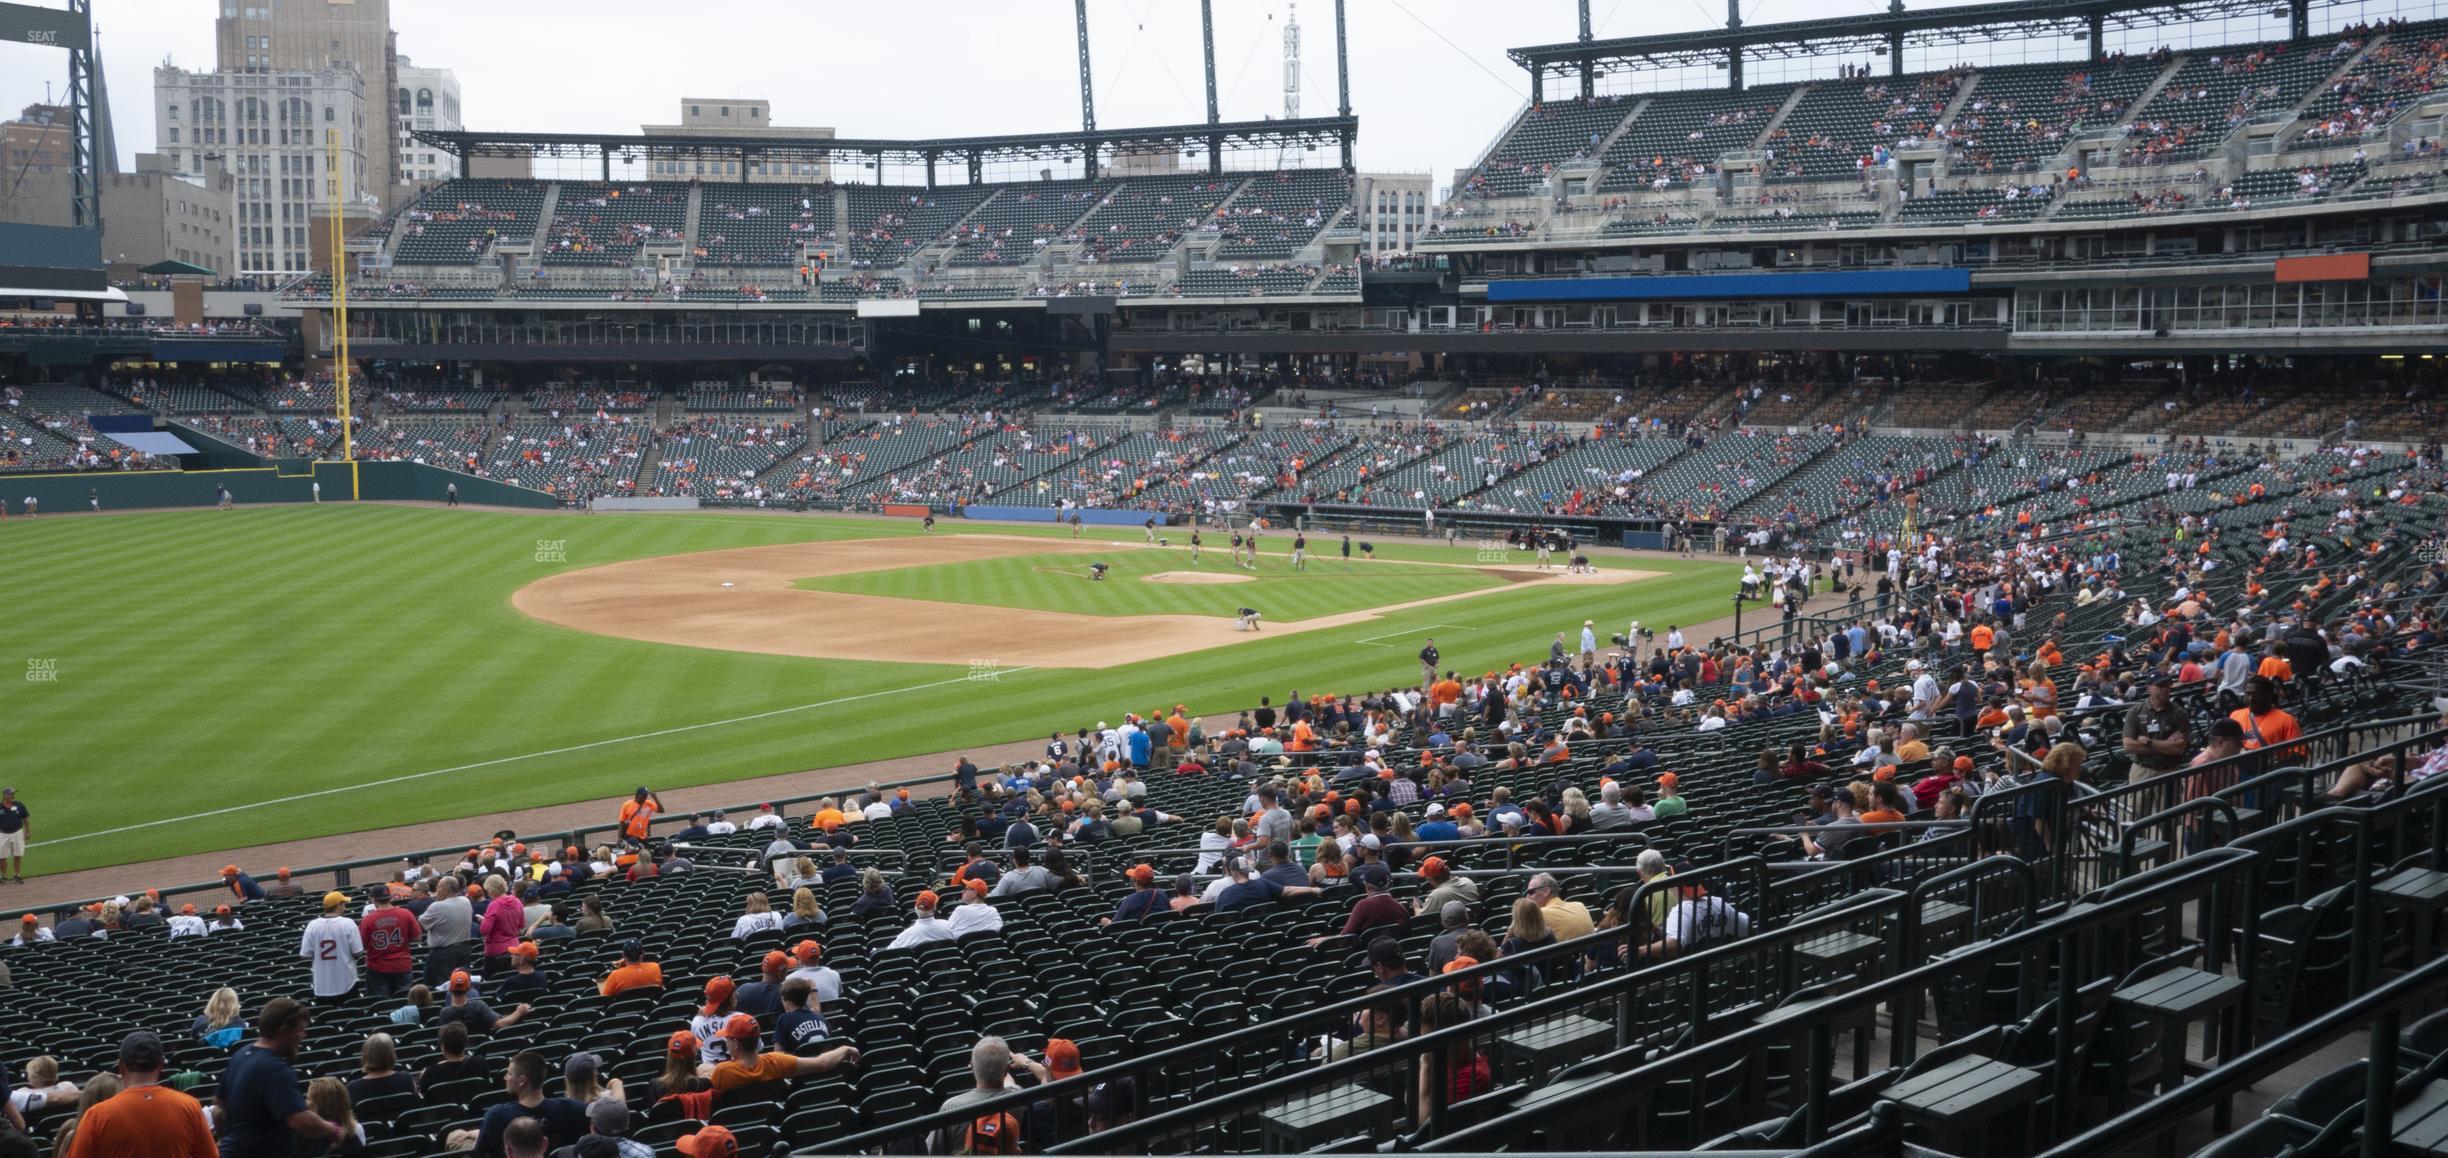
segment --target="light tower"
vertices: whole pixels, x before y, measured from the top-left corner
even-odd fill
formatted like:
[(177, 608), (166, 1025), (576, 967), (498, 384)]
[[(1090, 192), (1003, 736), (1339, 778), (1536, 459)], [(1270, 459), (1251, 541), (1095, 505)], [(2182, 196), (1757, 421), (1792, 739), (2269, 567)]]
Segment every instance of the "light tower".
[(1283, 117), (1287, 120), (1297, 120), (1301, 117), (1300, 108), (1301, 68), (1300, 59), (1301, 39), (1296, 3), (1287, 3), (1287, 19), (1283, 29), (1284, 105)]

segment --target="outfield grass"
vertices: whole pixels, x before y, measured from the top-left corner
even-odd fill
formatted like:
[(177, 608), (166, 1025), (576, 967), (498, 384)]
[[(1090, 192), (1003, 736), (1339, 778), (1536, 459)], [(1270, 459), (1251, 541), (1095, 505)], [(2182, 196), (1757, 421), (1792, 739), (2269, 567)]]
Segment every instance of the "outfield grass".
[[(1593, 617), (1601, 624), (1699, 622), (1721, 613), (1733, 568), (1705, 561), (1623, 561), (1672, 576), (1619, 586), (1528, 586), (1400, 612), (1344, 628), (1261, 639), (1116, 669), (1006, 672), (985, 695), (964, 666), (821, 660), (683, 648), (592, 635), (531, 621), (508, 604), (516, 588), (558, 570), (688, 551), (922, 533), (911, 523), (744, 515), (533, 516), (484, 511), (328, 504), (9, 521), (0, 525), (0, 656), (32, 677), (0, 680), (9, 756), (0, 778), (17, 786), (33, 813), (32, 869), (49, 872), (624, 794), (642, 781), (666, 789), (1025, 738), (1159, 703), (1223, 712), (1287, 690), (1365, 692), (1414, 678), (1419, 634), (1432, 632), (1452, 664), (1469, 671), (1543, 655), (1551, 635)], [(1474, 563), (1472, 550), (1387, 543), (1381, 558)], [(668, 797), (679, 808), (740, 802), (711, 788)], [(1069, 532), (988, 525), (997, 534)]]
[[(1505, 585), (1505, 580), (1476, 569), (1445, 565), (1311, 558), (1306, 570), (1294, 572), (1288, 553), (1263, 555), (1254, 570), (1234, 567), (1227, 553), (1205, 552), (1194, 569), (1185, 548), (1140, 547), (1095, 553), (1016, 556), (829, 576), (799, 581), (798, 587), (832, 592), (1112, 616), (1179, 614), (1233, 618), (1244, 605), (1261, 609), (1269, 622), (1290, 622)], [(1146, 576), (1189, 570), (1250, 578), (1248, 582), (1205, 584), (1145, 582)], [(1104, 581), (1090, 580), (1089, 564), (1104, 561), (1110, 568)]]

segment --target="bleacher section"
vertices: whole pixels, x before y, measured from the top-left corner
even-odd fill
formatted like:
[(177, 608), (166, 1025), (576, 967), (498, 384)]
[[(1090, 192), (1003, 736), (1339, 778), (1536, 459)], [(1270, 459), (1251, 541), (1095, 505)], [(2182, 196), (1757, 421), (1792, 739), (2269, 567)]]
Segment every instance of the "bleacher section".
[(2124, 164), (2167, 164), (2193, 161), (2216, 147), (2232, 128), (2260, 113), (2272, 113), (2289, 108), (2354, 56), (2363, 42), (2355, 39), (2320, 38), (2297, 45), (2242, 46), (2194, 53), (2135, 119), (2131, 133), (2119, 153)]
[(2440, 23), (2430, 22), (2389, 29), (2385, 39), (2344, 75), (2307, 102), (2297, 118), (2307, 126), (2289, 144), (2290, 149), (2333, 147), (2357, 143), (2383, 132), (2396, 117), (2438, 89), (2448, 78), (2442, 67), (2448, 63), (2448, 36)]
[(1967, 74), (1962, 69), (1925, 75), (1821, 83), (1808, 89), (1765, 142), (1774, 157), (1765, 171), (1771, 180), (1800, 181), (1859, 179), (1875, 162), (1878, 148), (1927, 140)]
[[(902, 265), (916, 249), (933, 241), (983, 202), (994, 190), (987, 187), (946, 187), (933, 190), (851, 185), (847, 190), (848, 218), (839, 225), (855, 269), (893, 268)], [(833, 300), (834, 283), (825, 284), (826, 300)]]
[(762, 418), (699, 414), (657, 434), (657, 462), (653, 476), (641, 483), (650, 494), (693, 496), (708, 503), (736, 500), (756, 485), (754, 481), (807, 444), (803, 424), (778, 417)]
[(1600, 146), (1634, 107), (1634, 101), (1620, 97), (1600, 97), (1585, 101), (1577, 98), (1550, 102), (1528, 108), (1510, 132), (1491, 152), (1464, 187), (1467, 194), (1494, 197), (1520, 196), (1538, 191), (1558, 166), (1578, 161), (1594, 164), (1601, 152)]
[(701, 265), (739, 267), (793, 267), (800, 263), (807, 249), (835, 242), (835, 191), (829, 186), (738, 184), (703, 186), (701, 191), (700, 220), (694, 256)]
[(653, 432), (647, 424), (635, 420), (583, 418), (520, 418), (505, 425), (503, 433), (486, 448), (479, 475), (554, 494), (565, 501), (580, 502), (597, 495), (626, 495), (636, 491), (636, 474)]
[(2119, 57), (2111, 61), (1982, 68), (1966, 103), (1948, 126), (1951, 171), (1956, 174), (2004, 174), (2030, 171), (2062, 151), (2074, 135), (2115, 125), (2166, 66), (2156, 58)]
[(543, 183), (508, 179), (459, 179), (446, 182), (425, 194), (402, 214), (394, 243), (397, 262), (408, 264), (439, 265), (473, 265), (486, 255), (496, 240), (524, 245), (534, 240), (547, 189)]
[(1721, 153), (1747, 147), (1759, 136), (1792, 93), (1794, 85), (1773, 85), (1750, 88), (1740, 94), (1703, 90), (1661, 93), (1651, 96), (1629, 128), (1608, 147), (1603, 158), (1608, 168), (1600, 186), (1607, 190), (1654, 189), (1661, 191), (1688, 186), (1703, 173), (1712, 172)]
[(680, 243), (686, 227), (688, 188), (680, 184), (561, 182), (553, 220), (546, 230), (541, 260), (548, 265), (629, 265), (640, 247), (651, 242)]
[(1338, 171), (1290, 170), (1251, 177), (1223, 210), (1215, 224), (1223, 239), (1216, 253), (1216, 260), (1241, 263), (1289, 260), (1309, 245), (1351, 202), (1350, 178)]
[(1106, 264), (1154, 262), (1164, 256), (1178, 239), (1205, 223), (1240, 183), (1234, 178), (1186, 177), (1129, 179), (1078, 226), (1082, 260), (1092, 259)]
[(1071, 237), (1071, 227), (1098, 205), (1115, 186), (1102, 182), (1047, 182), (1002, 188), (951, 234), (955, 244), (946, 263), (953, 266), (1017, 265), (1031, 260), (1043, 246)]

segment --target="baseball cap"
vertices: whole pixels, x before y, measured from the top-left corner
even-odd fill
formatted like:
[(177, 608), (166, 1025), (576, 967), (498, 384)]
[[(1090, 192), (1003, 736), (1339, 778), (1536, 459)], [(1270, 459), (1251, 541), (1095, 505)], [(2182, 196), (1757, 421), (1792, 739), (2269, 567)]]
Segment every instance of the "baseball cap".
[(1439, 856), (1430, 856), (1421, 862), (1418, 870), (1421, 876), (1441, 878), (1447, 873), (1447, 863)]
[(1155, 871), (1150, 864), (1141, 863), (1133, 866), (1125, 872), (1126, 877), (1131, 881), (1137, 884), (1144, 885), (1152, 884), (1155, 879)]
[(540, 946), (535, 941), (524, 941), (513, 945), (509, 951), (509, 956), (530, 961), (536, 960), (540, 953)]
[(192, 903), (184, 903), (179, 910), (181, 915), (193, 915), (197, 913), (197, 907)]
[(730, 1039), (753, 1039), (760, 1033), (758, 1022), (754, 1016), (744, 1013), (734, 1013), (725, 1020), (721, 1027), (720, 1036)]
[(701, 1051), (702, 1042), (691, 1030), (683, 1029), (673, 1033), (668, 1040), (666, 1050), (667, 1054), (696, 1054)]
[(322, 906), (327, 912), (343, 908), (347, 904), (348, 898), (346, 893), (335, 890), (322, 895)]
[(720, 1125), (709, 1125), (692, 1134), (684, 1135), (675, 1140), (675, 1148), (688, 1158), (738, 1158), (738, 1143), (731, 1131)]
[(1053, 1038), (1048, 1041), (1044, 1050), (1045, 1063), (1050, 1074), (1055, 1077), (1066, 1077), (1082, 1072), (1080, 1052), (1075, 1042), (1065, 1038)]
[(288, 880), (291, 876), (291, 868), (284, 866), (276, 869), (276, 877), (281, 880)]
[(790, 955), (780, 950), (773, 950), (766, 953), (762, 959), (762, 966), (767, 971), (778, 971), (788, 967), (792, 959)]
[(602, 1072), (602, 1058), (593, 1052), (581, 1051), (573, 1053), (565, 1060), (564, 1076), (571, 1079), (590, 1078)]
[(225, 865), (221, 871), (221, 875), (225, 877), (233, 877), (239, 875), (240, 870), (234, 865)]
[(975, 897), (984, 897), (990, 888), (985, 881), (973, 877), (964, 881), (964, 888)]
[(705, 1011), (709, 1016), (734, 997), (736, 987), (732, 979), (726, 976), (719, 976), (706, 981), (703, 993)]
[(1362, 836), (1359, 841), (1361, 847), (1372, 849), (1378, 849), (1382, 847), (1382, 841), (1376, 834), (1370, 833)]
[(470, 974), (464, 970), (457, 970), (452, 973), (449, 979), (449, 988), (455, 992), (465, 992), (470, 989), (472, 982)]
[(1953, 765), (1954, 770), (1958, 772), (1970, 772), (1974, 767), (1974, 760), (1968, 756), (1956, 756)]
[(231, 913), (231, 908), (228, 904), (224, 903), (216, 906), (214, 911), (216, 915), (227, 915)]
[(1443, 805), (1439, 803), (1432, 802), (1426, 806), (1425, 815), (1432, 818), (1444, 815), (1446, 810)]
[(812, 963), (821, 959), (823, 950), (820, 944), (812, 940), (801, 940), (793, 948), (792, 952), (801, 963)]
[(1465, 801), (1454, 805), (1451, 812), (1457, 817), (1467, 819), (1473, 814), (1471, 805)]
[(150, 1073), (160, 1071), (165, 1063), (165, 1053), (162, 1041), (155, 1033), (147, 1030), (135, 1030), (124, 1037), (118, 1051), (119, 1064), (124, 1071), (135, 1073)]
[(1662, 787), (1675, 787), (1679, 785), (1679, 776), (1671, 771), (1660, 774), (1656, 779), (1656, 783)]
[(1458, 928), (1468, 922), (1469, 912), (1467, 903), (1458, 899), (1446, 901), (1440, 910), (1440, 924), (1446, 928)]
[(632, 938), (624, 942), (622, 951), (626, 958), (642, 960), (646, 951), (642, 939)]
[(1385, 887), (1389, 879), (1388, 870), (1382, 864), (1371, 864), (1362, 867), (1359, 878), (1366, 887)]
[(940, 900), (937, 893), (931, 890), (920, 890), (915, 899), (915, 907), (930, 909), (936, 908)]

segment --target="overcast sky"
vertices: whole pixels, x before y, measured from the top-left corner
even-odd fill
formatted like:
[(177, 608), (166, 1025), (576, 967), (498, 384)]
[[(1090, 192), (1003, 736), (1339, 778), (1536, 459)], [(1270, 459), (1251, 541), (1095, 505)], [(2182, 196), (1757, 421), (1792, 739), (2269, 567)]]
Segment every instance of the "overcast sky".
[[(462, 87), (466, 122), (471, 129), (634, 133), (642, 123), (674, 121), (681, 96), (769, 98), (777, 124), (831, 126), (847, 137), (899, 138), (1059, 130), (1079, 124), (1072, 5), (1064, 0), (909, 0), (882, 6), (827, 0), (392, 0), (399, 50), (420, 65), (453, 68)], [(1573, 0), (1349, 0), (1353, 107), (1363, 123), (1356, 161), (1363, 170), (1434, 171), (1440, 183), (1471, 162), (1527, 96), (1527, 77), (1504, 58), (1507, 47), (1572, 39), (1577, 30)], [(1089, 0), (1098, 120), (1103, 127), (1196, 122), (1205, 116), (1196, 0)], [(153, 145), (151, 69), (165, 60), (199, 71), (213, 66), (213, 0), (101, 0), (95, 6), (122, 160)], [(1254, 119), (1282, 113), (1282, 25), (1290, 0), (1214, 0), (1218, 89), (1225, 119)], [(1723, 23), (1723, 0), (1592, 0), (1598, 37), (1696, 29)], [(1297, 5), (1303, 31), (1302, 112), (1328, 114), (1335, 108), (1332, 0), (1309, 0)], [(60, 53), (0, 45), (0, 107), (9, 115), (64, 83), (66, 64)], [(1885, 0), (1744, 0), (1747, 24), (1884, 10)]]

